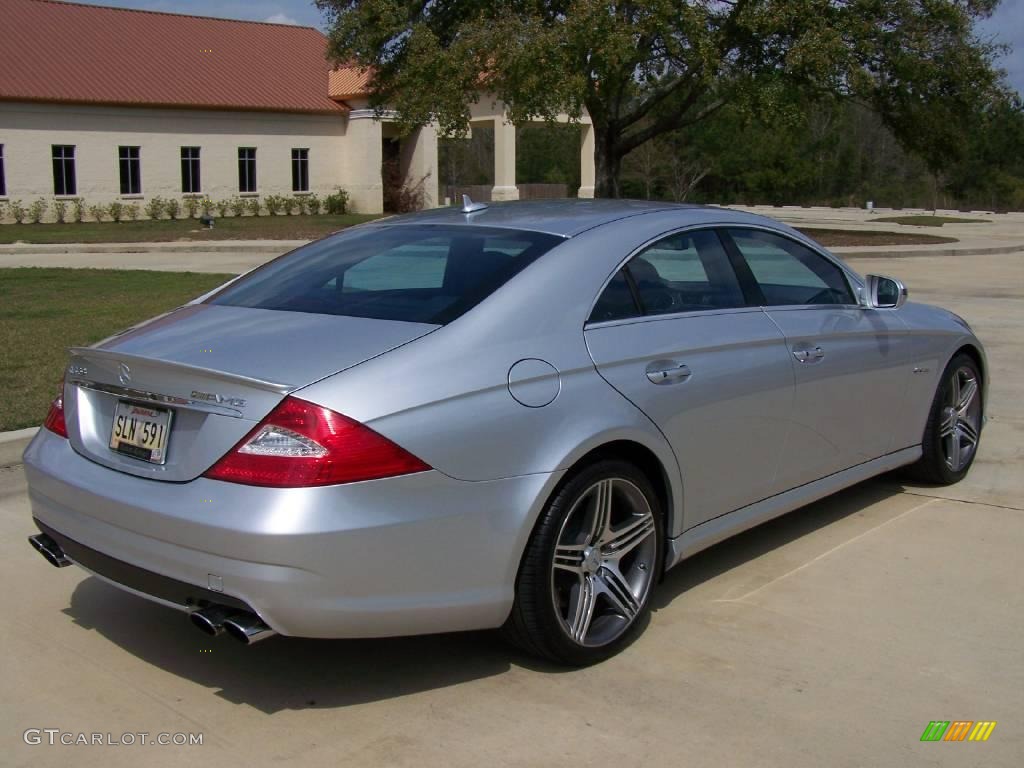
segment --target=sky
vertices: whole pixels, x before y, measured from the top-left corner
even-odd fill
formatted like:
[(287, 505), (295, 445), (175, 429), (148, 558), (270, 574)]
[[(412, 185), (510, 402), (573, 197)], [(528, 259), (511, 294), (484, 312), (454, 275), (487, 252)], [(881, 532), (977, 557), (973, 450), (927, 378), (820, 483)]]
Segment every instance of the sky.
[[(192, 0), (78, 0), (91, 4), (138, 8), (170, 12), (313, 26), (322, 26), (322, 15), (310, 0)], [(979, 33), (983, 36), (1011, 46), (1011, 51), (999, 60), (999, 65), (1007, 71), (1009, 83), (1019, 92), (1024, 94), (1024, 0), (1002, 0), (995, 14), (980, 25)]]

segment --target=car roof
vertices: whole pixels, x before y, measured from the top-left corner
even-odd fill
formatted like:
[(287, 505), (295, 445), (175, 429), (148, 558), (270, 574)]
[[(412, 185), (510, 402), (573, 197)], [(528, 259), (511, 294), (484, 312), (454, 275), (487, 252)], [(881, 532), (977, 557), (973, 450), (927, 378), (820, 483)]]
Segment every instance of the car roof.
[(598, 199), (555, 199), (527, 201), (487, 203), (485, 208), (467, 214), (458, 206), (440, 208), (378, 220), (371, 223), (385, 226), (434, 224), (479, 226), (542, 232), (565, 237), (571, 237), (593, 228), (629, 217), (652, 213), (677, 211), (682, 215), (680, 224), (721, 223), (750, 223), (771, 224), (779, 228), (779, 223), (753, 214), (712, 206), (691, 205), (654, 201)]

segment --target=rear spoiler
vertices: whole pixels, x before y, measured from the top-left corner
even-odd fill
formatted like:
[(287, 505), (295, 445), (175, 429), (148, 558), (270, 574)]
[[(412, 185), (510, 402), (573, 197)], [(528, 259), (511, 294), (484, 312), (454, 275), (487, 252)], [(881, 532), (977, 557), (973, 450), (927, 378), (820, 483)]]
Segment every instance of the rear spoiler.
[[(115, 364), (136, 362), (150, 368), (165, 369), (179, 373), (183, 372), (196, 374), (208, 378), (245, 386), (279, 395), (286, 395), (299, 388), (298, 386), (265, 380), (189, 364), (164, 360), (91, 347), (76, 346), (69, 348), (69, 354), (73, 357), (109, 361)], [(72, 369), (70, 378), (80, 378)]]

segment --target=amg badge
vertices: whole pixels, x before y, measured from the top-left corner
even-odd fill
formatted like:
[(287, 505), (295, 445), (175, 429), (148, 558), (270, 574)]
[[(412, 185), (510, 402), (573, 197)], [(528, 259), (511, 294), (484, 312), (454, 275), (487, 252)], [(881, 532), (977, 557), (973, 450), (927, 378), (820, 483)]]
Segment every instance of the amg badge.
[(193, 390), (190, 395), (191, 399), (227, 405), (240, 408), (245, 407), (246, 403), (245, 399), (229, 397), (214, 393), (209, 393)]

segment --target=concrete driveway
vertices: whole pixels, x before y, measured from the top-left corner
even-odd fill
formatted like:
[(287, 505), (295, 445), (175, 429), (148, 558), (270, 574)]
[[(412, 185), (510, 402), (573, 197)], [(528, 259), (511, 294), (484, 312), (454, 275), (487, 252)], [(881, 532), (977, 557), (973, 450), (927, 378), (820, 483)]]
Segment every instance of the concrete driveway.
[[(971, 320), (988, 347), (993, 379), (989, 422), (976, 466), (967, 481), (950, 489), (904, 487), (894, 478), (871, 481), (717, 546), (672, 571), (657, 593), (650, 628), (629, 650), (603, 665), (575, 672), (552, 668), (508, 649), (489, 633), (371, 641), (314, 641), (274, 638), (251, 649), (203, 637), (180, 615), (121, 592), (75, 569), (53, 570), (24, 541), (33, 530), (21, 467), (0, 470), (0, 598), (1, 765), (156, 766), (200, 759), (205, 765), (289, 763), (332, 766), (646, 765), (651, 766), (1019, 766), (1024, 763), (1024, 292), (1024, 254), (959, 258), (875, 259), (855, 266), (905, 278), (913, 297), (943, 303)], [(91, 733), (203, 733), (203, 746), (69, 746), (23, 743), (28, 728)], [(931, 720), (990, 720), (999, 723), (986, 743), (921, 743), (921, 735)]]

